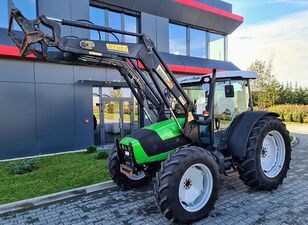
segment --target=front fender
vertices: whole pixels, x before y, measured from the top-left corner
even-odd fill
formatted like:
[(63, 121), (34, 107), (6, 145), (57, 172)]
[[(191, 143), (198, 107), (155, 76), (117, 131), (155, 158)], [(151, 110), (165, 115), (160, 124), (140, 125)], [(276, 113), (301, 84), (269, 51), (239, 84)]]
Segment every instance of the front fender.
[(271, 112), (263, 111), (249, 111), (241, 114), (234, 120), (230, 127), (227, 138), (227, 142), (229, 150), (230, 150), (233, 157), (241, 158), (246, 156), (247, 144), (249, 136), (253, 128), (257, 122), (258, 120), (267, 115), (271, 115), (279, 118), (279, 114)]

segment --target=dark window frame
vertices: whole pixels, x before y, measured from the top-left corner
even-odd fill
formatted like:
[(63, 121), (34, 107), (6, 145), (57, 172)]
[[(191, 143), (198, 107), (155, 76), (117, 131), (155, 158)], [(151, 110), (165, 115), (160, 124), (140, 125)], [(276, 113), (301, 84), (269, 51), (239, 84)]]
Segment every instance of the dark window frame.
[[(182, 24), (177, 23), (173, 23), (169, 22), (168, 28), (169, 31), (170, 27), (169, 27), (172, 23), (172, 25), (180, 26), (185, 28), (185, 37), (186, 41), (185, 46), (186, 44), (185, 49), (186, 51), (185, 56), (187, 56), (189, 52), (189, 35), (187, 30), (187, 26), (186, 26)], [(170, 52), (170, 33), (169, 35), (169, 54)], [(181, 55), (183, 54), (178, 54)], [(172, 52), (171, 54), (173, 54)]]
[[(223, 61), (227, 61), (228, 59), (228, 38), (227, 34), (220, 32), (215, 31), (210, 29), (201, 28), (197, 26), (187, 24), (183, 23), (177, 21), (169, 20), (169, 24), (170, 24), (187, 27), (186, 28), (186, 54), (183, 56), (189, 56), (194, 57), (196, 56), (191, 56), (190, 51), (190, 44), (191, 40), (190, 35), (190, 30), (193, 29), (202, 31), (206, 32), (206, 41), (206, 55), (205, 59), (210, 59), (210, 50), (211, 52), (210, 45), (210, 34), (214, 34), (221, 35), (224, 37), (224, 57)], [(169, 54), (170, 52), (170, 45), (169, 47)], [(170, 41), (170, 36), (169, 39), (168, 41)]]
[[(120, 23), (121, 30), (125, 30), (125, 16), (131, 16), (136, 18), (136, 31), (137, 33), (140, 32), (140, 26), (141, 28), (140, 21), (140, 14), (132, 13), (134, 12), (129, 12), (126, 10), (120, 10), (116, 7), (106, 7), (109, 6), (109, 5), (94, 3), (91, 1), (90, 0), (89, 11), (91, 7), (103, 10), (104, 15), (105, 25), (107, 27), (109, 27), (109, 12), (112, 12), (120, 14)], [(124, 42), (125, 40), (125, 35), (121, 34), (119, 39), (120, 42)], [(105, 33), (105, 40), (109, 41), (109, 36), (111, 36), (107, 33)], [(96, 22), (92, 21), (90, 22), (94, 22), (94, 23)]]

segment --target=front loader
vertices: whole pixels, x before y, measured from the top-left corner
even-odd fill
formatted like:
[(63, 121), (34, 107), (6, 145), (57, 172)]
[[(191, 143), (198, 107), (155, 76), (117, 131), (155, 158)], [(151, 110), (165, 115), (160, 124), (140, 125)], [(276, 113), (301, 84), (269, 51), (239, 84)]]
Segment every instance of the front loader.
[[(148, 35), (123, 31), (96, 25), (86, 21), (77, 21), (49, 18), (43, 15), (34, 20), (27, 20), (18, 9), (13, 8), (10, 15), (9, 34), (19, 48), (21, 56), (33, 55), (48, 61), (90, 66), (108, 65), (117, 68), (131, 90), (151, 124), (136, 131), (116, 142), (109, 156), (109, 171), (114, 182), (123, 188), (137, 188), (148, 184), (155, 176), (154, 192), (158, 206), (166, 218), (179, 223), (189, 223), (208, 216), (217, 200), (221, 174), (225, 174), (232, 169), (238, 171), (240, 179), (248, 186), (261, 190), (274, 190), (282, 183), (289, 168), (291, 153), (289, 135), (284, 124), (278, 118), (277, 114), (264, 111), (253, 111), (250, 87), (250, 80), (257, 78), (257, 73), (240, 71), (226, 72), (216, 72), (214, 68), (212, 74), (201, 76), (181, 78), (177, 80), (160, 55)], [(129, 43), (94, 40), (69, 36), (61, 36), (61, 25), (109, 33), (113, 35), (120, 34), (137, 37), (139, 43)], [(13, 21), (19, 25), (22, 32), (12, 30)]]

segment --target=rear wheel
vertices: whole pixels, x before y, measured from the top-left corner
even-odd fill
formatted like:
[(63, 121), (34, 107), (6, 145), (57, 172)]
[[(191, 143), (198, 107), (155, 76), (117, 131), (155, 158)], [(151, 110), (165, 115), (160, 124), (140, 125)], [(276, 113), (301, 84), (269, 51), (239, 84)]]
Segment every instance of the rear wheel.
[(137, 174), (133, 174), (133, 176), (129, 177), (124, 174), (120, 171), (120, 163), (119, 159), (117, 155), (116, 147), (114, 147), (110, 155), (109, 156), (109, 161), (108, 166), (111, 177), (114, 182), (119, 186), (125, 188), (136, 188), (141, 187), (146, 185), (151, 181), (151, 177), (143, 171), (138, 172)]
[(253, 128), (248, 139), (246, 156), (243, 158), (236, 159), (236, 162), (240, 177), (244, 182), (247, 185), (254, 188), (262, 190), (272, 190), (277, 188), (283, 181), (288, 171), (291, 158), (291, 149), (289, 135), (284, 124), (280, 120), (273, 116), (265, 116), (258, 121)]
[(183, 223), (188, 223), (206, 217), (213, 208), (217, 198), (220, 181), (220, 176), (217, 163), (207, 150), (199, 147), (192, 146), (177, 150), (174, 154), (170, 155), (167, 160), (163, 161), (160, 170), (156, 176), (156, 182), (154, 186), (154, 190), (157, 202), (165, 217), (173, 221)]

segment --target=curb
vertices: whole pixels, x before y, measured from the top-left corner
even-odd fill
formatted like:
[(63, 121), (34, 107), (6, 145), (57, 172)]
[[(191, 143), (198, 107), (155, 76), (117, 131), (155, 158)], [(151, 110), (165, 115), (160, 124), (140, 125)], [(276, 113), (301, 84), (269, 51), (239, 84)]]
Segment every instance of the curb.
[(288, 135), (291, 136), (292, 136), (291, 147), (294, 147), (298, 142), (298, 141), (295, 135), (291, 134)]
[(107, 181), (100, 183), (96, 184), (82, 187), (69, 190), (41, 196), (23, 200), (6, 204), (0, 205), (0, 216), (6, 213), (15, 211), (20, 210), (30, 209), (36, 206), (39, 206), (45, 204), (51, 203), (62, 200), (70, 198), (87, 194), (92, 193), (98, 191), (109, 189), (118, 186), (112, 181)]

